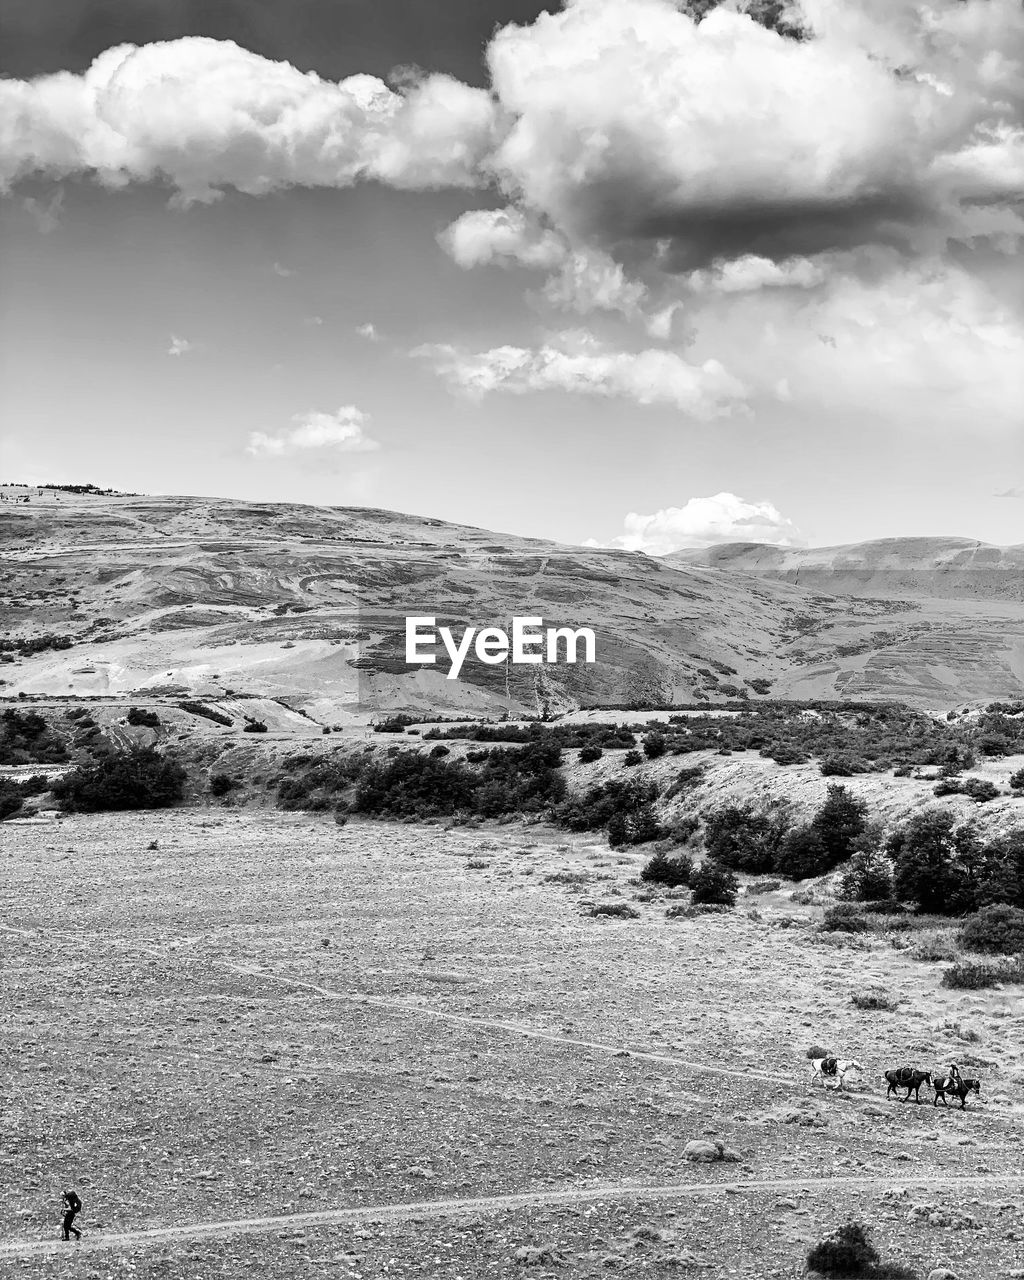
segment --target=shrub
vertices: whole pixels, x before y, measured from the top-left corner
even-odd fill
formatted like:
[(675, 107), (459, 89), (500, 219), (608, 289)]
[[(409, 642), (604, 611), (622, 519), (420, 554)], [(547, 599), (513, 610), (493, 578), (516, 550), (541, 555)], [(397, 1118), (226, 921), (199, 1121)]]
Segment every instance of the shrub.
[(161, 723), (159, 716), (156, 712), (133, 706), (129, 710), (126, 717), (128, 725), (143, 727), (158, 728)]
[(918, 961), (932, 963), (955, 960), (958, 953), (956, 941), (951, 931), (947, 929), (930, 929), (919, 932), (910, 942), (907, 951), (911, 958)]
[(266, 723), (258, 720), (246, 717), (246, 723), (243, 728), (243, 732), (254, 733), (264, 733), (268, 731)]
[(875, 1267), (880, 1261), (880, 1255), (870, 1242), (866, 1228), (859, 1222), (852, 1221), (841, 1226), (832, 1234), (811, 1248), (807, 1255), (807, 1268), (827, 1276), (860, 1277), (873, 1275)]
[(437, 744), (430, 750), (430, 755), (435, 758), (441, 758), (450, 755), (450, 749), (442, 744)]
[(867, 851), (854, 854), (843, 871), (840, 882), (840, 897), (850, 900), (864, 902), (885, 902), (892, 899), (893, 889), (893, 871), (888, 859), (880, 853)]
[(580, 762), (586, 764), (595, 762), (603, 757), (603, 749), (595, 745), (589, 744), (580, 749), (578, 758)]
[(753, 882), (747, 886), (747, 892), (751, 895), (757, 895), (775, 891), (781, 888), (781, 881), (774, 879), (765, 879)]
[(860, 933), (869, 931), (870, 924), (853, 903), (843, 902), (827, 909), (824, 913), (821, 929), (826, 932)]
[(36, 711), (20, 712), (14, 709), (5, 709), (0, 717), (0, 764), (11, 765), (34, 763), (52, 763), (65, 761), (68, 757), (65, 743)]
[(693, 874), (693, 860), (687, 855), (680, 855), (670, 858), (665, 851), (659, 850), (646, 863), (640, 873), (640, 879), (646, 882), (662, 884), (672, 887), (685, 887), (689, 885)]
[(708, 857), (691, 877), (692, 899), (693, 904), (717, 904), (734, 907), (739, 888), (737, 877), (730, 869)]
[(1024, 910), (1008, 905), (1000, 904), (987, 907), (968, 919), (960, 935), (961, 944), (966, 950), (992, 954), (1010, 955), (1024, 952)]
[(634, 749), (630, 749), (626, 753), (623, 759), (624, 766), (632, 767), (642, 763), (643, 757), (640, 752)]
[(992, 987), (1006, 981), (1017, 982), (1024, 980), (1024, 965), (1019, 961), (1012, 963), (1000, 963), (961, 961), (944, 971), (942, 979), (942, 986), (953, 989), (967, 989), (972, 990)]
[(106, 755), (87, 765), (80, 766), (53, 785), (53, 792), (66, 811), (98, 812), (103, 811), (149, 809), (168, 807), (180, 799), (186, 778), (185, 770), (172, 758), (161, 755), (149, 746)]
[(628, 842), (629, 837), (625, 814), (617, 810), (608, 821), (607, 834), (610, 847), (614, 849), (625, 846)]
[(230, 727), (234, 724), (232, 718), (198, 701), (183, 701), (178, 703), (179, 708), (191, 714), (205, 718), (226, 727)]
[(820, 773), (826, 777), (847, 777), (866, 772), (866, 766), (860, 761), (846, 756), (836, 755), (826, 755), (820, 762)]
[(649, 760), (657, 759), (664, 755), (666, 750), (666, 740), (664, 734), (658, 731), (651, 731), (643, 736), (642, 744), (644, 753)]
[(860, 1010), (869, 1011), (881, 1011), (894, 1012), (898, 1007), (899, 1001), (882, 991), (859, 991), (854, 993), (851, 999), (854, 1006)]
[(1013, 773), (1009, 779), (1009, 785), (1013, 791), (1018, 791), (1024, 790), (1024, 767)]
[(1000, 795), (999, 788), (989, 780), (975, 778), (961, 779), (947, 778), (937, 783), (932, 792), (938, 797), (954, 794), (962, 794), (980, 803), (984, 803), (996, 798)]
[(641, 917), (640, 911), (626, 903), (599, 903), (590, 908), (589, 915), (593, 917), (607, 917), (625, 919), (633, 919)]
[(221, 797), (225, 795), (233, 789), (240, 785), (238, 781), (222, 771), (211, 775), (209, 786), (210, 794), (216, 797)]

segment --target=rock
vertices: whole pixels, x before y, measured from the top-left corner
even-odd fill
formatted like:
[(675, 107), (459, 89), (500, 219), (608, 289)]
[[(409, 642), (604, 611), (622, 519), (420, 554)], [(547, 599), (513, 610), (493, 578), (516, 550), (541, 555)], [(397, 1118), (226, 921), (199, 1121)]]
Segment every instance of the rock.
[(683, 1153), (684, 1159), (694, 1162), (713, 1162), (721, 1159), (717, 1143), (703, 1140), (691, 1140), (685, 1145)]
[(513, 1256), (515, 1262), (520, 1265), (526, 1266), (545, 1265), (563, 1265), (566, 1260), (565, 1256), (552, 1245), (543, 1246), (526, 1246), (518, 1248)]
[(713, 1141), (699, 1139), (688, 1142), (684, 1148), (683, 1153), (684, 1159), (698, 1163), (707, 1163), (719, 1161), (737, 1162), (742, 1158), (739, 1154), (726, 1146), (723, 1142), (717, 1139)]
[(926, 1280), (958, 1280), (957, 1276), (951, 1269), (944, 1267), (937, 1267), (930, 1271)]

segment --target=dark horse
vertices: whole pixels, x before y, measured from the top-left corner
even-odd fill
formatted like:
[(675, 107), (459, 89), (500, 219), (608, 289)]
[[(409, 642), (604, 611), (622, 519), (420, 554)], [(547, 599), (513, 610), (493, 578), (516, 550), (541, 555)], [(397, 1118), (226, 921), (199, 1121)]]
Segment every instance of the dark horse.
[(967, 1097), (972, 1091), (980, 1096), (981, 1088), (980, 1079), (963, 1077), (955, 1078), (949, 1075), (935, 1077), (931, 1084), (936, 1093), (933, 1104), (936, 1106), (941, 1095), (944, 1105), (948, 1106), (946, 1094), (951, 1094), (960, 1099), (961, 1110), (965, 1108)]
[(916, 1103), (920, 1102), (919, 1091), (922, 1083), (932, 1083), (931, 1073), (922, 1071), (909, 1066), (905, 1066), (885, 1071), (884, 1076), (888, 1083), (887, 1098), (895, 1094), (898, 1088), (905, 1088), (907, 1092), (902, 1102), (909, 1100), (911, 1093), (914, 1093)]

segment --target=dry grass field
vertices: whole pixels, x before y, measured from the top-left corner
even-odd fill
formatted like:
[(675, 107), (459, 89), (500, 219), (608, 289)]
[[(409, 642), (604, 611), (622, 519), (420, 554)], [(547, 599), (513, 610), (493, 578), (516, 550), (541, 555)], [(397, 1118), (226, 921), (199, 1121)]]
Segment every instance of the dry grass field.
[[(3, 1213), (0, 1272), (18, 1278), (402, 1277), (701, 1275), (764, 1279), (801, 1274), (808, 1245), (851, 1215), (869, 1222), (885, 1258), (928, 1271), (945, 1264), (962, 1280), (1019, 1275), (1024, 1238), (1023, 1013), (1016, 989), (969, 994), (940, 988), (941, 966), (916, 963), (881, 939), (820, 934), (820, 907), (794, 904), (784, 892), (742, 897), (732, 913), (669, 917), (673, 901), (635, 883), (641, 858), (532, 827), (462, 828), (334, 822), (305, 814), (185, 810), (6, 823), (4, 829), (2, 926)], [(886, 1101), (880, 1072), (908, 1060), (929, 1068), (955, 1059), (984, 1083), (965, 1111)], [(815, 1040), (862, 1061), (866, 1071), (848, 1095), (811, 1087), (804, 1050)], [(58, 1241), (60, 1191), (71, 1184), (84, 1199), (82, 1244)], [(690, 1139), (718, 1138), (741, 1157), (736, 1163), (692, 1164), (682, 1154)], [(858, 1010), (853, 993), (878, 987), (901, 999), (894, 1012)], [(629, 903), (636, 918), (591, 917), (594, 903)]]

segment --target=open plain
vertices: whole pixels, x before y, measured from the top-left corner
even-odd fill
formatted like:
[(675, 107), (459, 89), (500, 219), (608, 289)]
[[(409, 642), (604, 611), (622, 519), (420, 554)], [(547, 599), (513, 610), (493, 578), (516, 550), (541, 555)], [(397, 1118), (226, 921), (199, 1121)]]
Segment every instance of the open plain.
[[(820, 934), (820, 906), (793, 902), (787, 892), (744, 893), (733, 913), (667, 915), (682, 903), (635, 880), (642, 858), (535, 826), (345, 825), (307, 814), (206, 809), (13, 821), (4, 827), (2, 1070), (6, 1135), (0, 1166), (6, 1198), (0, 1268), (12, 1277), (415, 1276), (598, 1276), (609, 1272), (779, 1278), (801, 1273), (808, 1245), (851, 1215), (869, 1221), (884, 1258), (928, 1271), (948, 1265), (960, 1279), (1020, 1275), (1024, 1135), (1022, 1013), (1013, 989), (968, 994), (939, 987), (940, 966), (914, 962), (884, 939)], [(956, 1059), (984, 1082), (965, 1110), (886, 1102), (881, 1071), (909, 1060), (930, 1068)], [(847, 1095), (812, 1088), (804, 1051), (816, 1041), (863, 1062), (865, 1071)], [(59, 1193), (74, 1184), (84, 1200), (82, 1244), (58, 1241)], [(738, 1161), (691, 1164), (682, 1150), (690, 1140), (722, 1141)], [(900, 997), (896, 1011), (859, 1010), (850, 998), (867, 987)], [(624, 920), (588, 914), (597, 903), (628, 903), (639, 915)]]

